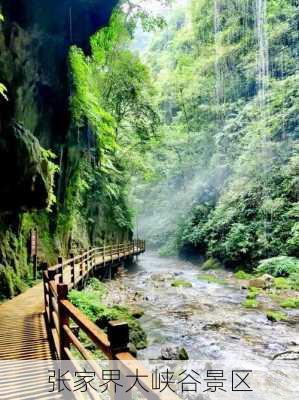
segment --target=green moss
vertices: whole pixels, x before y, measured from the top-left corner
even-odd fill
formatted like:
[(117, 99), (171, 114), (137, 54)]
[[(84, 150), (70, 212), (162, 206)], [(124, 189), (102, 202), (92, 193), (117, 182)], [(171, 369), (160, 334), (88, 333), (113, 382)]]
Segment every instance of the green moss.
[(290, 289), (291, 287), (290, 283), (288, 279), (281, 277), (277, 277), (279, 278), (275, 278), (274, 283), (276, 288), (279, 289)]
[(224, 285), (227, 283), (224, 279), (217, 277), (213, 275), (205, 274), (200, 274), (202, 275), (198, 275), (197, 279), (208, 282), (209, 283), (214, 283)]
[(19, 294), (27, 288), (27, 286), (22, 280), (16, 273), (12, 267), (6, 266), (0, 266), (0, 284), (1, 292), (0, 297), (5, 298), (11, 298)]
[(242, 303), (243, 307), (252, 309), (253, 308), (258, 308), (259, 304), (255, 299), (247, 299)]
[(221, 268), (221, 264), (220, 263), (217, 259), (213, 258), (209, 258), (202, 264), (201, 268), (204, 270), (217, 270)]
[(291, 288), (292, 289), (298, 291), (299, 291), (299, 272), (296, 272), (289, 275), (288, 282)]
[(179, 360), (184, 360), (182, 361), (189, 360), (189, 357), (187, 352), (185, 348), (183, 347), (179, 349), (179, 351), (178, 356)]
[(268, 311), (266, 315), (268, 320), (272, 321), (273, 322), (283, 321), (287, 319), (287, 316), (283, 313), (279, 311), (270, 311), (272, 310)]
[(173, 281), (171, 284), (172, 287), (182, 287), (187, 288), (192, 287), (192, 283), (190, 283), (190, 282), (178, 279), (178, 280)]
[(280, 302), (280, 306), (284, 308), (292, 308), (294, 309), (299, 308), (299, 298), (292, 298), (290, 297)]
[(262, 291), (261, 289), (253, 287), (250, 287), (248, 290), (246, 298), (249, 299), (256, 299), (256, 298)]
[(252, 274), (250, 274), (242, 270), (240, 270), (236, 272), (235, 271), (234, 275), (237, 279), (244, 280), (248, 280), (253, 278), (255, 276)]
[(147, 347), (147, 339), (146, 334), (138, 321), (127, 308), (116, 305), (111, 307), (108, 307), (101, 302), (107, 291), (105, 285), (97, 279), (92, 279), (87, 288), (83, 291), (72, 290), (69, 294), (69, 300), (102, 329), (106, 330), (109, 321), (114, 320), (121, 320), (128, 323), (130, 335), (130, 341), (135, 345), (136, 349), (141, 349)]

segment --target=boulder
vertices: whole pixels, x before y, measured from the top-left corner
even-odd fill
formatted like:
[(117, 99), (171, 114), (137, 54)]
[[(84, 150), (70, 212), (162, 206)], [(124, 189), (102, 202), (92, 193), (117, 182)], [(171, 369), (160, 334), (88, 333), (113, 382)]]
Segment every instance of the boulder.
[(189, 358), (188, 354), (185, 348), (184, 347), (168, 346), (166, 347), (161, 348), (161, 359), (164, 360), (188, 360)]
[(271, 275), (265, 274), (263, 276), (253, 279), (249, 280), (249, 282), (248, 286), (250, 287), (254, 287), (264, 289), (270, 288), (272, 287), (274, 283), (274, 279)]
[(133, 317), (137, 319), (141, 318), (144, 314), (143, 308), (142, 310), (140, 307), (136, 306), (131, 306), (133, 307), (129, 307), (129, 309)]

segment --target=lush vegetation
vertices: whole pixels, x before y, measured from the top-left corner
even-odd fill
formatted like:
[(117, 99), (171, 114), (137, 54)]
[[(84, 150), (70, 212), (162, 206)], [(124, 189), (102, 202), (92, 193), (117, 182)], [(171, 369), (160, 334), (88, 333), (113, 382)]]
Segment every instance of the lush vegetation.
[[(47, 166), (48, 205), (36, 213), (33, 206), (22, 211), (17, 229), (21, 237), (3, 227), (1, 280), (6, 297), (22, 291), (21, 280), (28, 277), (27, 241), (30, 229), (38, 226), (40, 234), (40, 252), (42, 260), (53, 262), (57, 253), (67, 255), (71, 249), (128, 239), (133, 235), (134, 209), (138, 210), (137, 230), (164, 253), (194, 253), (206, 256), (205, 269), (217, 269), (222, 264), (274, 275), (281, 283), (296, 286), (298, 281), (299, 222), (298, 184), (299, 166), (298, 143), (299, 88), (298, 71), (298, 11), (294, 0), (267, 0), (267, 13), (263, 7), (256, 9), (256, 1), (232, 1), (190, 0), (185, 8), (174, 7), (166, 26), (161, 18), (151, 18), (138, 6), (120, 7), (114, 13), (108, 26), (90, 37), (90, 53), (72, 45), (69, 52), (70, 106), (71, 120), (65, 143), (54, 146), (53, 152), (40, 147), (39, 163)], [(141, 23), (145, 30), (155, 30), (151, 44), (141, 59), (130, 47), (136, 25)], [(35, 108), (25, 120), (32, 126), (37, 118)], [(5, 87), (0, 84), (0, 97), (6, 96)], [(17, 272), (17, 265), (21, 265), (21, 272)]]
[[(150, 183), (142, 181), (137, 188), (137, 197), (146, 199), (140, 208), (142, 216), (144, 204), (151, 203), (157, 218), (150, 213), (141, 218), (144, 229), (153, 245), (162, 247), (162, 252), (178, 251), (183, 252), (194, 251), (212, 257), (232, 266), (255, 267), (260, 260), (278, 256), (298, 257), (299, 245), (298, 226), (298, 180), (299, 166), (298, 143), (298, 95), (299, 87), (298, 72), (298, 11), (293, 0), (267, 0), (267, 15), (259, 15), (255, 1), (222, 1), (221, 5), (208, 0), (190, 1), (190, 8), (173, 11), (167, 29), (156, 35), (145, 57), (150, 66), (157, 85), (158, 95), (156, 99), (163, 123), (159, 130), (160, 140), (147, 157), (150, 173)], [(284, 262), (293, 262), (293, 266), (298, 270), (297, 260), (281, 258), (275, 261), (283, 264), (279, 268), (289, 268)]]
[(69, 294), (69, 298), (75, 306), (76, 306), (82, 311), (94, 322), (102, 329), (106, 330), (108, 322), (111, 320), (120, 320), (128, 323), (130, 330), (130, 342), (138, 349), (146, 348), (147, 342), (146, 335), (138, 321), (129, 310), (124, 307), (117, 305), (110, 306), (105, 305), (103, 299), (107, 291), (105, 285), (95, 278), (94, 278), (89, 281), (88, 286), (82, 291), (72, 290)]
[(74, 149), (70, 159), (69, 167), (71, 170), (65, 196), (58, 219), (58, 228), (65, 244), (68, 234), (73, 232), (73, 239), (80, 242), (81, 230), (76, 230), (76, 226), (88, 226), (86, 236), (94, 243), (106, 240), (108, 241), (129, 239), (132, 229), (132, 211), (128, 205), (128, 187), (131, 170), (138, 168), (140, 153), (153, 133), (157, 120), (157, 115), (151, 103), (152, 86), (148, 70), (140, 61), (138, 57), (131, 53), (128, 47), (130, 39), (130, 26), (127, 22), (123, 13), (117, 10), (112, 17), (109, 27), (102, 29), (91, 38), (91, 56), (86, 56), (77, 46), (70, 49), (70, 64), (73, 87), (71, 98), (71, 107), (73, 118), (73, 125), (69, 136), (70, 149), (80, 148), (79, 152)]
[[(50, 143), (50, 131), (39, 133), (46, 145), (42, 147), (32, 133), (35, 126), (37, 131), (41, 130), (39, 119), (47, 122), (47, 115), (40, 117), (40, 110), (33, 104), (36, 100), (36, 91), (32, 93), (33, 99), (28, 101), (31, 93), (27, 87), (24, 103), (20, 105), (19, 115), (21, 130), (26, 126), (26, 135), (18, 137), (21, 149), (17, 155), (23, 164), (22, 179), (28, 181), (26, 191), (30, 192), (31, 178), (34, 186), (36, 175), (40, 173), (46, 193), (35, 193), (36, 198), (44, 199), (13, 210), (13, 224), (4, 217), (1, 221), (0, 271), (1, 296), (11, 297), (25, 289), (24, 281), (31, 281), (30, 258), (28, 254), (30, 230), (37, 227), (39, 238), (39, 261), (56, 262), (57, 254), (65, 256), (91, 245), (128, 240), (132, 237), (133, 225), (133, 209), (129, 206), (128, 197), (132, 172), (143, 169), (142, 156), (155, 132), (159, 119), (152, 99), (154, 91), (149, 70), (129, 48), (135, 26), (140, 20), (147, 30), (162, 25), (162, 19), (152, 18), (139, 8), (133, 8), (126, 12), (116, 9), (108, 26), (95, 33), (90, 39), (90, 53), (76, 46), (70, 46), (68, 60), (70, 88), (68, 92), (70, 115), (69, 127), (63, 143)], [(0, 81), (9, 82), (9, 72), (13, 65), (7, 53), (7, 61), (0, 64)], [(0, 45), (5, 44), (4, 33), (8, 29), (9, 19), (2, 25), (3, 19), (0, 13)], [(0, 100), (3, 104), (7, 99), (5, 86), (0, 83)], [(37, 67), (27, 54), (31, 62), (32, 75)], [(30, 193), (30, 200), (35, 196)]]

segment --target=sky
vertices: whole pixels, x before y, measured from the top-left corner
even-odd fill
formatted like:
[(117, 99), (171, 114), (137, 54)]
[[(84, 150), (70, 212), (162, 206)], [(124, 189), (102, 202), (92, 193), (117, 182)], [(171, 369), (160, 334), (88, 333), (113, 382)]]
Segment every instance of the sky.
[[(169, 4), (167, 7), (167, 3), (169, 0), (136, 0), (131, 0), (132, 3), (139, 4), (143, 8), (148, 11), (152, 12), (154, 14), (161, 14), (165, 13), (165, 11), (169, 10)], [(181, 5), (186, 4), (188, 0), (170, 0), (173, 3), (173, 5)]]
[[(167, 19), (167, 14), (171, 8), (171, 6), (165, 4), (168, 0), (131, 0), (132, 3), (140, 5), (144, 9), (154, 15), (162, 15)], [(131, 46), (132, 50), (136, 50), (142, 55), (146, 49), (151, 40), (153, 33), (143, 32), (142, 28), (139, 26), (135, 33), (135, 38), (133, 41)], [(170, 0), (173, 6), (179, 6), (186, 5), (191, 0)]]

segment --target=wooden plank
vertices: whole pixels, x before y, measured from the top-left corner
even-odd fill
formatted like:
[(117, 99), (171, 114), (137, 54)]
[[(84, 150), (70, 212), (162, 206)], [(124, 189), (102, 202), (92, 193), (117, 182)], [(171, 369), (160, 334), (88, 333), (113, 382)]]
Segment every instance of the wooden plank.
[(62, 300), (61, 303), (65, 310), (69, 316), (89, 337), (100, 349), (102, 351), (109, 357), (111, 357), (110, 347), (110, 343), (106, 334), (91, 321), (77, 308), (71, 304), (68, 300)]
[(70, 328), (67, 325), (63, 325), (63, 328), (70, 341), (80, 353), (83, 357), (86, 360), (90, 360), (93, 358), (92, 353), (89, 352), (83, 345), (80, 341), (74, 334)]

